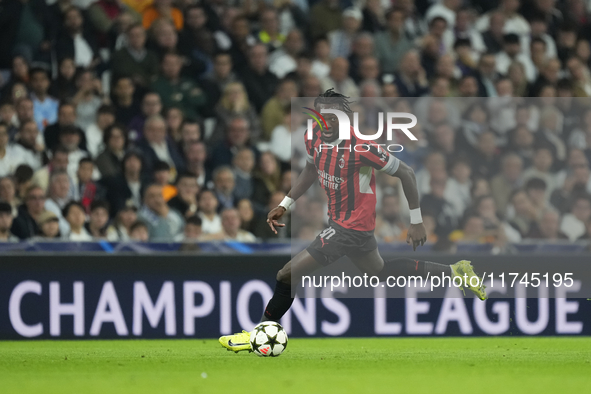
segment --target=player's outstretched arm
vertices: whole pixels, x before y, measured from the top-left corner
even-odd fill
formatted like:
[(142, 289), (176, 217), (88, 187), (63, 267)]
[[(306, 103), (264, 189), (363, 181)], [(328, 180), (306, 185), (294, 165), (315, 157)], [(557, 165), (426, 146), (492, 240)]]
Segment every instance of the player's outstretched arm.
[(291, 190), (279, 206), (275, 207), (269, 212), (267, 222), (274, 233), (277, 234), (276, 227), (283, 227), (286, 225), (278, 222), (278, 221), (288, 209), (290, 205), (308, 190), (317, 179), (317, 173), (315, 165), (309, 162), (307, 162), (305, 167), (296, 180), (294, 187)]
[(401, 182), (405, 196), (408, 202), (411, 213), (411, 222), (407, 236), (407, 243), (412, 245), (414, 251), (420, 245), (422, 246), (426, 241), (426, 230), (422, 222), (419, 206), (419, 194), (415, 175), (413, 169), (405, 163), (401, 161), (397, 170), (393, 175), (399, 178)]

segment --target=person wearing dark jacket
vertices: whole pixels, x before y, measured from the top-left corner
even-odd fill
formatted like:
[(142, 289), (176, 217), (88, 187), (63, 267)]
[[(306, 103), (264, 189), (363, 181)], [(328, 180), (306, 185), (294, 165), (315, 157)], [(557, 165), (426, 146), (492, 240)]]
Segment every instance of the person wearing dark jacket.
[(25, 195), (25, 203), (18, 208), (18, 216), (14, 219), (11, 230), (11, 233), (21, 239), (27, 239), (40, 234), (40, 230), (37, 221), (39, 217), (45, 210), (45, 196), (41, 187), (37, 186), (31, 186), (27, 191)]
[(123, 160), (123, 172), (116, 176), (102, 179), (101, 183), (107, 191), (106, 195), (106, 199), (110, 204), (110, 214), (112, 218), (123, 208), (131, 205), (137, 207), (141, 206), (141, 196), (146, 183), (142, 177), (142, 154), (133, 150), (127, 153)]
[(59, 36), (56, 45), (56, 51), (58, 59), (68, 57), (73, 58), (77, 67), (93, 68), (99, 64), (100, 60), (96, 43), (94, 36), (91, 32), (85, 31), (84, 21), (81, 11), (75, 7), (71, 7), (64, 12), (64, 29)]
[(142, 151), (144, 158), (144, 164), (143, 173), (147, 176), (152, 176), (154, 165), (157, 161), (164, 161), (170, 165), (172, 173), (178, 173), (184, 171), (185, 165), (183, 158), (177, 149), (174, 143), (167, 139), (166, 134), (166, 124), (164, 119), (159, 115), (154, 115), (147, 119), (144, 126), (144, 137), (138, 143), (136, 147)]

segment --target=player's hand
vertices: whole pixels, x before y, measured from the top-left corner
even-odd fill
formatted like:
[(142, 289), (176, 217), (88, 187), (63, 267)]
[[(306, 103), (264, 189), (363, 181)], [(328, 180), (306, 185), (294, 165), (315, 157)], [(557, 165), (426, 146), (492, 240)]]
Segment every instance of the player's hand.
[(413, 251), (416, 251), (417, 246), (422, 245), (426, 242), (427, 236), (425, 227), (423, 223), (417, 224), (411, 224), (407, 233), (406, 243), (413, 246)]
[(277, 222), (283, 215), (286, 211), (286, 209), (285, 208), (281, 206), (277, 206), (269, 212), (267, 220), (267, 222), (274, 233), (277, 234), (276, 226), (277, 227), (285, 227), (285, 224)]

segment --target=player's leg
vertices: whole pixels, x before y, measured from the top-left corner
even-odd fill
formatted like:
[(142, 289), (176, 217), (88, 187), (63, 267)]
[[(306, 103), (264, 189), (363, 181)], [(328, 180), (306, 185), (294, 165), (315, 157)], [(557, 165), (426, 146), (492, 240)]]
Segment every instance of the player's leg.
[[(464, 286), (459, 289), (467, 288), (476, 294), (479, 299), (483, 300), (487, 299), (485, 287), (474, 271), (469, 261), (463, 260), (451, 265), (442, 264), (428, 261), (409, 259), (411, 258), (397, 258), (386, 261), (382, 260), (377, 248), (369, 252), (350, 255), (349, 256), (352, 261), (361, 271), (369, 274), (378, 276), (380, 281), (384, 281), (390, 276), (396, 277), (401, 276), (419, 276), (425, 279), (429, 276), (436, 276), (447, 275), (452, 277), (461, 276)], [(474, 276), (479, 280), (470, 281)], [(472, 286), (471, 283), (478, 283), (478, 286)], [(381, 265), (383, 269), (376, 270)]]
[(275, 290), (273, 296), (267, 305), (261, 321), (278, 321), (289, 309), (293, 303), (292, 290), (292, 286), (297, 286), (302, 276), (308, 275), (322, 267), (310, 254), (307, 249), (299, 253), (291, 260), (277, 273)]
[[(282, 316), (288, 311), (293, 302), (291, 291), (292, 285), (296, 286), (299, 282), (298, 278), (310, 274), (322, 266), (310, 254), (306, 249), (298, 254), (291, 260), (277, 273), (275, 290), (273, 296), (267, 305), (261, 321), (279, 321)], [(219, 338), (220, 344), (228, 350), (236, 352), (243, 351), (252, 351), (250, 343), (250, 333), (243, 330), (242, 332), (232, 335), (223, 336)]]

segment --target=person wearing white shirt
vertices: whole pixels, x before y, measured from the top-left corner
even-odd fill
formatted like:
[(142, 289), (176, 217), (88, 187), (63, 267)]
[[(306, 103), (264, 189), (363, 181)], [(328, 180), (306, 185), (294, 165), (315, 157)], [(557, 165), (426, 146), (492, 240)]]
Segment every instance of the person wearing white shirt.
[(197, 215), (202, 219), (202, 228), (203, 234), (218, 234), (222, 233), (222, 224), (220, 216), (217, 213), (217, 208), (219, 203), (214, 192), (210, 190), (204, 190), (200, 193), (198, 201), (199, 211)]
[(570, 212), (564, 215), (561, 222), (560, 229), (564, 234), (568, 236), (569, 240), (574, 241), (586, 233), (586, 224), (591, 217), (591, 200), (588, 196), (580, 195), (574, 199)]
[(251, 243), (256, 242), (256, 237), (251, 233), (247, 231), (240, 229), (241, 224), (241, 220), (237, 209), (233, 208), (226, 208), (221, 214), (222, 225), (225, 236), (225, 241), (231, 241), (244, 242)]
[(310, 73), (320, 79), (321, 79), (329, 75), (330, 69), (330, 46), (326, 38), (321, 38), (316, 41), (314, 47), (314, 54), (315, 58), (312, 62)]
[(505, 22), (503, 30), (504, 33), (514, 33), (522, 36), (530, 33), (531, 29), (529, 23), (518, 12), (520, 5), (520, 0), (502, 0), (502, 1), (498, 9), (493, 10), (485, 14), (478, 19), (475, 26), (481, 32), (488, 30), (490, 23), (490, 18), (493, 13), (500, 12), (505, 16)]
[(58, 217), (60, 233), (64, 235), (70, 233), (70, 226), (67, 220), (62, 216), (62, 211), (70, 200), (69, 196), (70, 186), (70, 179), (66, 171), (53, 171), (50, 177), (50, 179), (47, 199), (45, 201), (45, 209), (54, 213)]
[(39, 131), (36, 122), (32, 120), (23, 122), (19, 129), (18, 138), (14, 147), (20, 157), (22, 157), (23, 163), (25, 163), (35, 171), (41, 168), (46, 158), (46, 155), (44, 151), (44, 145), (39, 142)]
[(504, 50), (496, 55), (496, 71), (502, 74), (506, 74), (509, 67), (514, 61), (520, 62), (524, 66), (526, 77), (529, 83), (535, 80), (537, 73), (534, 65), (530, 57), (523, 53), (519, 37), (513, 33), (504, 35)]
[(448, 27), (452, 27), (455, 25), (456, 13), (457, 10), (461, 4), (461, 0), (442, 0), (442, 1), (431, 6), (427, 11), (425, 15), (425, 18), (428, 24), (436, 17), (441, 17), (447, 21)]
[(103, 133), (106, 128), (114, 124), (115, 120), (115, 112), (112, 106), (102, 105), (98, 110), (96, 116), (96, 122), (92, 124), (85, 129), (86, 142), (88, 151), (94, 160), (104, 149), (104, 142)]
[(297, 66), (296, 57), (302, 50), (304, 46), (304, 42), (302, 34), (299, 30), (295, 29), (288, 34), (282, 47), (273, 52), (269, 58), (269, 71), (274, 74), (280, 79), (291, 72), (296, 70)]
[(12, 175), (18, 166), (23, 163), (23, 157), (18, 154), (18, 150), (13, 145), (9, 145), (9, 140), (8, 129), (5, 124), (0, 124), (0, 177)]
[(69, 241), (88, 242), (93, 241), (93, 237), (87, 231), (84, 226), (86, 219), (86, 214), (83, 206), (79, 203), (74, 201), (67, 204), (63, 210), (63, 214), (70, 226), (70, 232), (63, 237)]

